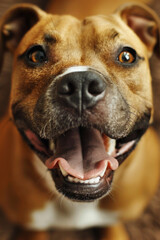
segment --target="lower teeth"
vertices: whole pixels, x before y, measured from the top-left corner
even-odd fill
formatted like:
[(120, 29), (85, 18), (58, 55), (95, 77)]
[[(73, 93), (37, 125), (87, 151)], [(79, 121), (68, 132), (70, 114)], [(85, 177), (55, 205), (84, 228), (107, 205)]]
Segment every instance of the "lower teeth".
[(95, 184), (99, 183), (100, 179), (100, 177), (98, 177), (86, 180), (82, 180), (77, 178), (75, 178), (71, 176), (67, 176), (67, 180), (70, 182), (84, 184)]

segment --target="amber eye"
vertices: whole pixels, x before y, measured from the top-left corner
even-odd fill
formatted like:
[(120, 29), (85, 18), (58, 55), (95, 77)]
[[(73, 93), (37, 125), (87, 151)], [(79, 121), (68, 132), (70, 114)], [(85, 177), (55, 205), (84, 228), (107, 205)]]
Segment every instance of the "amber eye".
[(39, 50), (38, 50), (34, 52), (29, 55), (30, 62), (31, 61), (34, 63), (41, 63), (45, 61), (46, 57), (44, 52)]
[(123, 63), (130, 64), (134, 62), (135, 62), (136, 58), (136, 54), (134, 52), (132, 53), (128, 51), (125, 51), (125, 50), (121, 52), (118, 57), (119, 62)]
[(46, 54), (43, 48), (39, 45), (35, 46), (34, 46), (30, 48), (27, 54), (27, 59), (28, 59), (30, 64), (37, 65), (44, 63), (47, 59)]

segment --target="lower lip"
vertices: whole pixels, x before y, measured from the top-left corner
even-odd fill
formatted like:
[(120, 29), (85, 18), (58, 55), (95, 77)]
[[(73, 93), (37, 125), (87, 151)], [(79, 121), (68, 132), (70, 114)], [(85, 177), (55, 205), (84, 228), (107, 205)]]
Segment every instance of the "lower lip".
[(51, 170), (51, 173), (57, 189), (60, 192), (65, 196), (72, 200), (79, 201), (93, 201), (99, 198), (100, 198), (109, 192), (113, 177), (113, 171), (109, 170), (101, 180), (96, 184), (91, 184), (73, 183), (66, 180), (66, 178), (65, 176), (64, 178), (59, 169), (53, 169), (55, 170)]

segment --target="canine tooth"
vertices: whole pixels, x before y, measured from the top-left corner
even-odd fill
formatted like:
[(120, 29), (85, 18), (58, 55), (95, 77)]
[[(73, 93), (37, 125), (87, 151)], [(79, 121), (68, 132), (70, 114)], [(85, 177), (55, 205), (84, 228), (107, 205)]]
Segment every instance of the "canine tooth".
[(54, 151), (55, 147), (55, 145), (52, 139), (51, 141), (50, 139), (49, 143), (49, 147), (51, 151)]
[(66, 177), (68, 174), (62, 167), (59, 163), (59, 167), (61, 172), (64, 177)]
[(110, 155), (114, 152), (116, 144), (116, 140), (114, 139), (109, 139), (109, 143), (108, 154)]
[(100, 177), (103, 177), (106, 171), (106, 170), (108, 163), (102, 172), (101, 171)]

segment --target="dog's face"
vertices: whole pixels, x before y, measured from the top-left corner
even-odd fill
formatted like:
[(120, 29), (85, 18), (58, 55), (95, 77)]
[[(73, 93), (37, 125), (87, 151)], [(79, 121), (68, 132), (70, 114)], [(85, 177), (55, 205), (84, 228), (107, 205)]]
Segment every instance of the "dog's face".
[[(55, 16), (46, 14), (37, 8), (32, 6), (19, 7), (11, 10), (12, 17), (6, 17), (1, 24), (4, 41), (9, 50), (17, 49), (14, 53), (14, 64), (12, 78), (11, 105), (12, 113), (15, 124), (28, 143), (50, 170), (55, 184), (58, 190), (69, 198), (76, 200), (90, 201), (98, 198), (109, 192), (114, 172), (132, 151), (149, 125), (152, 112), (152, 100), (151, 79), (148, 64), (148, 60), (156, 44), (158, 33), (157, 21), (152, 11), (141, 6), (127, 5), (111, 16), (100, 16), (88, 17), (82, 21), (70, 16)], [(32, 18), (25, 30), (22, 23), (28, 17), (30, 11)], [(19, 13), (19, 20), (15, 19), (15, 11)], [(15, 28), (12, 26), (20, 26)]]

